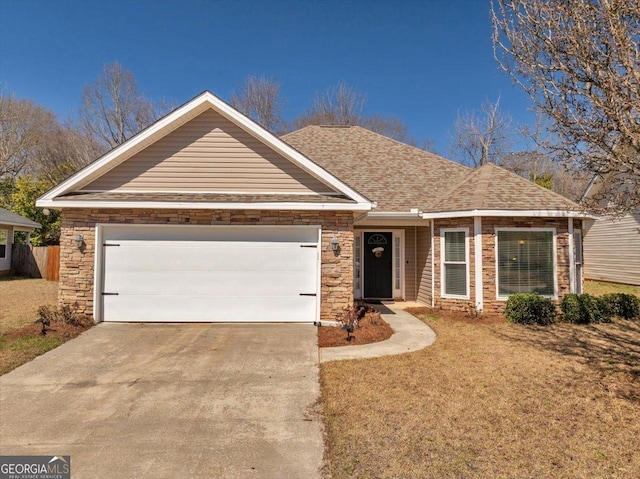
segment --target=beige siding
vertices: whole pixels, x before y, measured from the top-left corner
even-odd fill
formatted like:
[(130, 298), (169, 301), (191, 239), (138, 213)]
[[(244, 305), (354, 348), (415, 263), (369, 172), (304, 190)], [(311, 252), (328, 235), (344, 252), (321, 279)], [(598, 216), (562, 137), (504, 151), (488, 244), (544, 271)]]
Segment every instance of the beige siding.
[(416, 244), (417, 248), (417, 301), (429, 306), (432, 304), (432, 260), (431, 237), (431, 232), (429, 227), (417, 227), (417, 240)]
[(633, 215), (629, 214), (620, 220), (614, 221), (605, 219), (597, 220), (589, 230), (583, 232), (584, 236), (584, 275), (585, 279), (599, 280), (629, 284), (640, 285), (640, 212)]
[(125, 161), (82, 189), (86, 191), (152, 191), (185, 192), (310, 193), (332, 192), (330, 188), (213, 110), (208, 110)]

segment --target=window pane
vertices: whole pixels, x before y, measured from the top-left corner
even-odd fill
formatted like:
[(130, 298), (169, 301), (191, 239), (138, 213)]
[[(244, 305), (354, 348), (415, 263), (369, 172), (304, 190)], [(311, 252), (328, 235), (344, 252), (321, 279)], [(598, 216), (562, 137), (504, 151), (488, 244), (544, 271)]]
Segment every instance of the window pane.
[(0, 258), (6, 258), (6, 248), (8, 235), (6, 230), (0, 230)]
[(445, 264), (445, 294), (450, 295), (455, 295), (466, 296), (467, 292), (466, 277), (467, 277), (466, 270), (466, 264)]
[(460, 231), (458, 232), (445, 232), (445, 261), (455, 261), (464, 262), (466, 261), (465, 248), (465, 231)]
[(498, 231), (498, 279), (500, 296), (507, 296), (511, 294), (535, 292), (545, 295), (554, 296), (553, 246), (553, 232), (521, 231)]

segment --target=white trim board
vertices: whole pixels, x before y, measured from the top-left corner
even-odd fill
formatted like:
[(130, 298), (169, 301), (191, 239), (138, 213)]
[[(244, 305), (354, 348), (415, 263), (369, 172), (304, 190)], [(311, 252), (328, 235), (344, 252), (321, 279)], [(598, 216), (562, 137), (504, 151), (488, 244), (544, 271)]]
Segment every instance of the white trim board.
[(88, 200), (81, 201), (77, 200), (61, 200), (41, 199), (36, 202), (37, 207), (58, 208), (113, 208), (142, 209), (208, 209), (235, 210), (239, 209), (260, 210), (318, 210), (341, 211), (369, 211), (370, 205), (362, 203), (295, 203), (291, 202), (279, 203), (280, 202), (239, 203), (177, 202), (142, 201), (110, 201)]
[(556, 210), (468, 210), (464, 211), (439, 212), (431, 213), (422, 213), (421, 216), (424, 219), (440, 219), (466, 217), (477, 217), (475, 216), (486, 217), (565, 217), (588, 218), (598, 218), (595, 216), (585, 212), (578, 211)]

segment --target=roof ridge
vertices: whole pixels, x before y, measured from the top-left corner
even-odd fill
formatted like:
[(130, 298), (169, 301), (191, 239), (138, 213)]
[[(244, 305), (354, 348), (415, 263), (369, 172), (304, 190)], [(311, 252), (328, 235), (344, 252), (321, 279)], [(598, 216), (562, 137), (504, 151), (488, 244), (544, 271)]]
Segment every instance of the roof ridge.
[(431, 206), (431, 208), (437, 208), (438, 204), (445, 200), (451, 193), (456, 190), (474, 176), (478, 174), (479, 170), (475, 169), (472, 169), (469, 174), (465, 176), (459, 181), (456, 183), (443, 194), (435, 200)]
[(505, 172), (507, 174), (521, 182), (526, 182), (526, 184), (533, 186), (542, 190), (547, 194), (550, 194), (569, 203), (578, 208), (581, 208), (579, 204), (568, 198), (550, 189), (544, 187), (538, 184), (533, 181), (523, 177), (507, 169), (495, 164), (491, 164), (493, 167)]
[(477, 171), (478, 181), (476, 185), (472, 199), (472, 204), (476, 204), (476, 202), (481, 205), (484, 205), (484, 200), (486, 196), (487, 190), (490, 184), (491, 179), (493, 172), (492, 168), (486, 167), (492, 163), (490, 163), (481, 166)]

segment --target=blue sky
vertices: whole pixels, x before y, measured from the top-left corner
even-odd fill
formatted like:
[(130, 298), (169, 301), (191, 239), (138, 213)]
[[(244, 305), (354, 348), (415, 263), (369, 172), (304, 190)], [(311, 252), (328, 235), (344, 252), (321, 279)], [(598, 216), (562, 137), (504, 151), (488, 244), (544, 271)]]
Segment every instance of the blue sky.
[(521, 122), (531, 122), (530, 101), (497, 66), (492, 53), (489, 0), (462, 0), (330, 1), (239, 0), (231, 1), (161, 0), (48, 0), (0, 0), (0, 80), (20, 98), (29, 98), (56, 112), (62, 118), (76, 114), (83, 86), (97, 77), (104, 65), (117, 60), (133, 73), (147, 97), (172, 99), (179, 104), (207, 89), (226, 100), (248, 74), (264, 75), (280, 82), (286, 102), (285, 115), (289, 121), (310, 105), (315, 94), (343, 81), (367, 95), (366, 114), (395, 115), (406, 123), (415, 139), (432, 138), (441, 153), (447, 153), (456, 116), (460, 111), (476, 108), (486, 99), (494, 100), (500, 95), (502, 109)]

